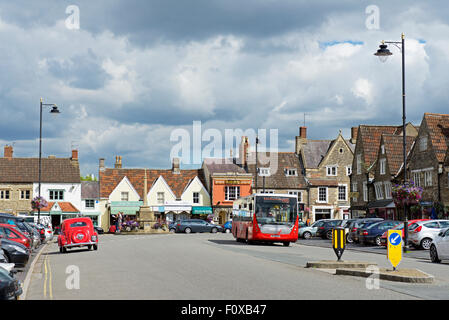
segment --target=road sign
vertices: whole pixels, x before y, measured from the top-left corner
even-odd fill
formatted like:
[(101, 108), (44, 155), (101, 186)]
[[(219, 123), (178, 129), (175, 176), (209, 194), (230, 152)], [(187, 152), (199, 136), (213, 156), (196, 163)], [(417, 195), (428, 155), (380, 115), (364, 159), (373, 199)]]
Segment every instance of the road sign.
[(346, 233), (344, 228), (334, 228), (332, 232), (332, 241), (334, 252), (336, 253), (338, 260), (339, 261), (345, 249), (346, 241)]
[(402, 259), (402, 230), (388, 230), (387, 239), (387, 258), (390, 262), (395, 270), (397, 266), (398, 266)]

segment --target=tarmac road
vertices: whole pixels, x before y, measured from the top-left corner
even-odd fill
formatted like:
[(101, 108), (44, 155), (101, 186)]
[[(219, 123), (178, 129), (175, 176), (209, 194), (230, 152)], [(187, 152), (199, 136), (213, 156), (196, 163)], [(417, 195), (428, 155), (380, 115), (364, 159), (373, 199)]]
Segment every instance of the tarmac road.
[[(336, 259), (333, 249), (293, 244), (288, 248), (281, 245), (249, 245), (235, 242), (231, 234), (215, 234), (115, 235), (104, 234), (100, 238), (99, 250), (75, 249), (65, 254), (60, 254), (56, 243), (49, 244), (35, 266), (26, 299), (82, 299), (91, 300), (100, 299), (125, 300), (129, 299), (228, 300), (257, 300), (350, 299), (381, 299), (390, 300), (394, 299), (449, 298), (449, 264), (436, 264), (412, 258), (405, 258), (400, 267), (416, 267), (435, 276), (437, 281), (431, 285), (404, 284), (382, 281), (379, 289), (368, 290), (365, 278), (339, 276), (317, 270), (304, 268), (308, 261)], [(342, 259), (378, 262), (379, 267), (390, 266), (383, 255), (346, 250)]]

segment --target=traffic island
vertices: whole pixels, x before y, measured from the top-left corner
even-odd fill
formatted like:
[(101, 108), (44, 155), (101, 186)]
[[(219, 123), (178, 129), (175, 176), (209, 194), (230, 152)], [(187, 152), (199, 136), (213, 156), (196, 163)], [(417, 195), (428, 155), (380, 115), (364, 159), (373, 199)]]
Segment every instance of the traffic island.
[(338, 268), (345, 269), (349, 268), (353, 269), (360, 268), (366, 269), (370, 266), (377, 266), (377, 263), (369, 262), (351, 261), (347, 261), (339, 260), (341, 261), (329, 260), (323, 260), (321, 261), (311, 262), (307, 262), (306, 267), (309, 268), (330, 269), (340, 269)]
[[(379, 279), (384, 280), (400, 282), (417, 283), (433, 283), (434, 279), (432, 275), (428, 274), (417, 269), (399, 269), (395, 270), (383, 268), (379, 268), (379, 273), (378, 273)], [(378, 272), (373, 273), (372, 269), (369, 270), (361, 268), (337, 268), (335, 275), (345, 275), (363, 277), (369, 277)]]

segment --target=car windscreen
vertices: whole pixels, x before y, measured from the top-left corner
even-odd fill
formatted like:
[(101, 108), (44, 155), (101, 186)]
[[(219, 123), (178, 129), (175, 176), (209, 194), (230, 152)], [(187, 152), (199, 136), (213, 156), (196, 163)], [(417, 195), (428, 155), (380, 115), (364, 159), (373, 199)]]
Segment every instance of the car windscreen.
[(257, 222), (261, 224), (278, 224), (278, 225), (294, 223), (297, 218), (297, 207), (295, 198), (280, 197), (272, 196), (258, 196), (256, 199), (256, 209), (255, 213)]
[(79, 222), (75, 222), (71, 224), (70, 225), (71, 228), (82, 227), (88, 226), (87, 225), (87, 223), (86, 222), (78, 221)]

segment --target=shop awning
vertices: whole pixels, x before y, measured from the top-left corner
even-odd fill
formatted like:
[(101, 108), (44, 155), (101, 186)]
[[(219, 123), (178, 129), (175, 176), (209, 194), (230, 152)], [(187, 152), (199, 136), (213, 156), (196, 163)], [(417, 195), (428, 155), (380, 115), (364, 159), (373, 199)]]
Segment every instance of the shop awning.
[(198, 206), (196, 207), (192, 207), (192, 214), (204, 215), (208, 215), (213, 214), (212, 207), (204, 206)]
[(380, 208), (395, 208), (395, 205), (393, 200), (389, 199), (385, 200), (380, 200), (374, 201), (369, 203), (368, 206), (369, 209)]
[(140, 208), (143, 204), (143, 201), (113, 201), (110, 206), (110, 210), (113, 215), (117, 214), (120, 212), (124, 215), (136, 215)]

